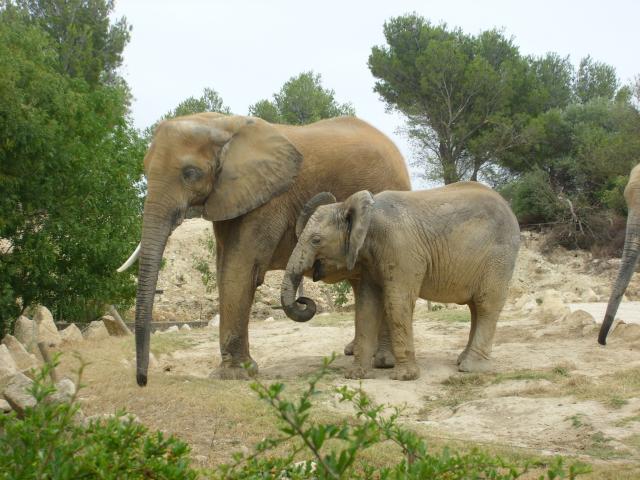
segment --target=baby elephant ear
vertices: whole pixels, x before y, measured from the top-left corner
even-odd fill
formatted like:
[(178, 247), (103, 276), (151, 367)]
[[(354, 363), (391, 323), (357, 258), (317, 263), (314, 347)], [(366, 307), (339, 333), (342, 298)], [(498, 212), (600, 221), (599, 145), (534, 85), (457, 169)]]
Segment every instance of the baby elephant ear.
[(359, 191), (347, 199), (344, 203), (344, 209), (345, 221), (347, 225), (346, 243), (345, 248), (347, 259), (347, 269), (351, 271), (354, 267), (360, 250), (363, 245), (365, 239), (370, 225), (372, 211), (371, 207), (374, 203), (373, 197), (369, 191)]
[(296, 238), (299, 238), (310, 217), (319, 206), (329, 204), (336, 203), (336, 199), (330, 192), (321, 192), (312, 197), (305, 205), (297, 218), (295, 234), (296, 234)]

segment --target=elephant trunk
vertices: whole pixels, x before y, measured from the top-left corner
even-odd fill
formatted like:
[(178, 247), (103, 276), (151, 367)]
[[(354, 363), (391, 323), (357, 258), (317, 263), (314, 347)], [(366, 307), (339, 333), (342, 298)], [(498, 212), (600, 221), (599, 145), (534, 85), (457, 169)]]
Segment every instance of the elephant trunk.
[[(300, 297), (296, 299), (296, 292), (301, 282), (303, 273), (310, 268), (313, 262), (313, 257), (303, 255), (301, 247), (299, 243), (294, 250), (289, 260), (283, 280), (281, 291), (281, 302), (286, 315), (293, 320), (297, 322), (305, 322), (313, 318), (316, 312), (316, 307), (315, 303), (312, 299), (305, 297)], [(304, 309), (301, 305), (305, 305)]]
[(136, 376), (138, 385), (145, 386), (147, 382), (147, 375), (149, 360), (150, 338), (150, 325), (158, 276), (163, 253), (172, 228), (174, 216), (170, 213), (154, 214), (148, 204), (145, 207), (143, 223), (140, 255), (136, 302), (135, 328), (136, 358), (137, 367)]
[(598, 342), (602, 345), (606, 345), (606, 338), (614, 319), (623, 295), (634, 272), (640, 250), (640, 213), (630, 210), (627, 221), (626, 234), (620, 269), (609, 300), (605, 316), (598, 337)]

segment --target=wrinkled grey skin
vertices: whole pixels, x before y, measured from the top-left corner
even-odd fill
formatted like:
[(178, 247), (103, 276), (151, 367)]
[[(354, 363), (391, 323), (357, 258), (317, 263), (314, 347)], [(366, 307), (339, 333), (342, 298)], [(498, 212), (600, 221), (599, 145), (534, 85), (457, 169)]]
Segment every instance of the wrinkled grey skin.
[[(378, 192), (387, 189), (410, 190), (409, 175), (403, 158), (395, 146), (384, 134), (357, 118), (345, 117), (326, 120), (303, 126), (274, 125), (254, 117), (228, 116), (215, 113), (203, 113), (166, 120), (158, 126), (144, 160), (147, 188), (140, 245), (135, 324), (137, 383), (142, 386), (147, 383), (151, 321), (158, 274), (165, 246), (171, 231), (180, 224), (190, 206), (202, 206), (204, 218), (212, 221), (216, 242), (216, 267), (219, 296), (221, 365), (216, 374), (225, 379), (246, 377), (245, 362), (258, 369), (250, 354), (248, 333), (249, 315), (255, 292), (268, 270), (284, 268), (296, 241), (295, 224), (303, 205), (318, 192), (330, 189), (340, 200), (363, 188)], [(336, 279), (347, 278), (356, 283), (353, 272), (334, 272)]]
[(599, 332), (598, 341), (601, 345), (606, 345), (606, 338), (613, 322), (619, 305), (635, 269), (638, 259), (638, 255), (640, 251), (640, 165), (636, 165), (631, 171), (629, 180), (624, 192), (625, 200), (628, 208), (628, 212), (625, 241), (619, 272), (611, 293), (604, 319)]
[(349, 378), (364, 378), (370, 375), (371, 361), (379, 332), (383, 327), (390, 330), (395, 366), (392, 378), (400, 380), (416, 379), (420, 374), (415, 359), (412, 325), (413, 311), (417, 297), (440, 302), (467, 304), (471, 311), (471, 329), (467, 346), (458, 358), (459, 371), (482, 371), (488, 368), (497, 320), (505, 302), (519, 247), (519, 225), (508, 205), (499, 194), (476, 182), (461, 182), (432, 190), (411, 192), (383, 192), (373, 196), (367, 191), (358, 192), (343, 202), (318, 207), (309, 219), (288, 262), (281, 294), (283, 306), (290, 317), (307, 320), (306, 310), (295, 302), (295, 291), (300, 275), (318, 262), (329, 268), (360, 269), (359, 296), (356, 301), (355, 365), (346, 373)]

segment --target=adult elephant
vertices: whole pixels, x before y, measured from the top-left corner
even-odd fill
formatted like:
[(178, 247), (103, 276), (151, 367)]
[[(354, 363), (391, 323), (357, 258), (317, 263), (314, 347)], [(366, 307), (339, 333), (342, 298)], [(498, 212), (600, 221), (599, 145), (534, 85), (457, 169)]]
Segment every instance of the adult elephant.
[(640, 163), (632, 169), (629, 180), (625, 188), (624, 195), (628, 210), (628, 214), (625, 240), (621, 263), (617, 278), (612, 290), (603, 322), (599, 333), (598, 340), (600, 344), (605, 345), (607, 336), (614, 319), (621, 300), (623, 296), (635, 269), (640, 251)]
[(140, 386), (146, 385), (149, 358), (150, 324), (160, 263), (168, 237), (181, 222), (189, 206), (203, 205), (203, 216), (213, 222), (217, 251), (217, 282), (219, 290), (221, 364), (219, 370), (220, 378), (236, 378), (244, 376), (243, 364), (248, 362), (258, 369), (249, 352), (248, 321), (256, 287), (262, 284), (266, 271), (284, 268), (296, 242), (295, 227), (297, 218), (304, 204), (319, 192), (330, 191), (341, 201), (362, 188), (376, 193), (385, 189), (410, 190), (410, 181), (404, 160), (395, 146), (385, 135), (361, 120), (346, 117), (326, 120), (305, 126), (274, 125), (254, 117), (229, 116), (213, 113), (202, 113), (164, 121), (157, 128), (144, 161), (147, 187), (140, 246), (121, 269), (139, 258), (139, 267), (135, 322), (137, 381)]

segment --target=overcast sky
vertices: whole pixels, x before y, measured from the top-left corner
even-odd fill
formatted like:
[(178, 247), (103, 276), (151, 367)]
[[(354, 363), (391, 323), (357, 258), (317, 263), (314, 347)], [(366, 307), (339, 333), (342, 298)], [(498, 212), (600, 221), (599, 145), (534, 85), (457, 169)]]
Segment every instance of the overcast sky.
[(206, 86), (215, 89), (235, 114), (246, 114), (249, 106), (258, 100), (271, 97), (290, 77), (311, 69), (322, 75), (323, 85), (334, 90), (338, 101), (352, 103), (358, 116), (392, 137), (407, 159), (411, 161), (411, 152), (405, 139), (395, 132), (404, 123), (400, 114), (386, 114), (384, 104), (373, 91), (374, 80), (366, 64), (372, 46), (384, 44), (383, 25), (388, 18), (414, 12), (436, 23), (445, 22), (472, 34), (495, 27), (502, 28), (507, 36), (513, 37), (522, 54), (542, 55), (551, 51), (570, 56), (575, 65), (586, 54), (615, 67), (621, 80), (627, 82), (640, 72), (640, 2), (636, 0), (552, 0), (482, 0), (415, 1), (411, 0), (324, 0), (318, 1), (260, 0), (116, 0), (115, 17), (125, 16), (133, 28), (131, 40), (124, 53), (123, 73), (134, 95), (133, 118), (137, 127), (145, 128), (190, 95), (199, 97)]

